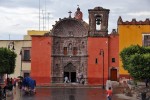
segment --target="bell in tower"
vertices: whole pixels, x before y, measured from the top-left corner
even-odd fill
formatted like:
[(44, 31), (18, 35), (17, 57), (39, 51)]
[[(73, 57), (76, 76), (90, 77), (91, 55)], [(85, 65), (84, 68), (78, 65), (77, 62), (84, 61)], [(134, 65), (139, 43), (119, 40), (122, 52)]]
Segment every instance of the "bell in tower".
[(106, 36), (108, 35), (108, 21), (109, 13), (109, 9), (105, 9), (101, 7), (95, 7), (94, 9), (90, 9), (88, 10), (89, 14), (89, 36), (103, 36), (101, 37)]

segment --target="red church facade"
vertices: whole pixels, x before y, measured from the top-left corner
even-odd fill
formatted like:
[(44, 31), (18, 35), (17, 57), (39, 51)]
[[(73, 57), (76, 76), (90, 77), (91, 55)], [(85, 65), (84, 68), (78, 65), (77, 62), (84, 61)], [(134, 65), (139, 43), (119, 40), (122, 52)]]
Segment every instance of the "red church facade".
[(52, 48), (51, 50), (51, 48), (52, 38), (50, 37), (37, 36), (33, 36), (32, 39), (32, 45), (31, 56), (32, 54), (31, 59), (32, 59), (31, 62), (31, 66), (34, 66), (32, 67), (31, 68), (31, 77), (37, 81), (37, 84), (40, 84), (38, 85), (43, 84), (50, 83), (51, 81), (51, 55), (50, 57), (51, 53)]
[(100, 85), (105, 84), (108, 79), (110, 80), (117, 81), (118, 79), (119, 56), (119, 38), (118, 34), (114, 29), (111, 34), (108, 34), (108, 23), (109, 9), (105, 9), (101, 7), (96, 7), (93, 9), (89, 9), (89, 24), (83, 21), (82, 16), (83, 16), (81, 11), (79, 7), (78, 7), (76, 12), (75, 13), (75, 17), (72, 18), (71, 15), (67, 18), (61, 19), (55, 24), (51, 32), (47, 33), (43, 36), (32, 36), (31, 60), (31, 77), (32, 77), (36, 80), (38, 85), (41, 85), (53, 83), (63, 83), (64, 81), (64, 77), (67, 76), (72, 83), (77, 82), (78, 82), (78, 75), (83, 75), (85, 82), (85, 84)]

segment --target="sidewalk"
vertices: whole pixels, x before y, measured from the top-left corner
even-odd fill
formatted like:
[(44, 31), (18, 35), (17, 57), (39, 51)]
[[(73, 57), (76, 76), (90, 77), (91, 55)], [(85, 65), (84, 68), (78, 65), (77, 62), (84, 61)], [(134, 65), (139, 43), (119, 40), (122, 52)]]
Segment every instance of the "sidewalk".
[(53, 83), (51, 84), (40, 84), (36, 86), (39, 87), (45, 87), (58, 88), (102, 88), (102, 85), (92, 85), (86, 84), (72, 83)]

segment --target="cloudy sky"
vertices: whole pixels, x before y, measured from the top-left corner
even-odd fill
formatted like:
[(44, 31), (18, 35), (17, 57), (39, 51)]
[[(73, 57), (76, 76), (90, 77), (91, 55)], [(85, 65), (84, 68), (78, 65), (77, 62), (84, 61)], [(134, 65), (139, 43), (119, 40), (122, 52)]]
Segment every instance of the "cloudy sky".
[(5, 0), (0, 0), (0, 40), (14, 40), (23, 39), (23, 35), (27, 35), (27, 30), (39, 30), (39, 1), (40, 1), (40, 29), (43, 30), (50, 30), (55, 23), (60, 18), (68, 17), (69, 16), (68, 12), (72, 10), (72, 15), (73, 17), (75, 11), (76, 11), (78, 4), (83, 14), (83, 20), (87, 22), (88, 24), (88, 9), (92, 9), (97, 6), (100, 6), (104, 8), (110, 9), (109, 22), (109, 33), (110, 33), (112, 29), (117, 28), (117, 20), (120, 15), (124, 21), (131, 21), (133, 17), (137, 19), (137, 21), (142, 20), (144, 21), (146, 18), (150, 18), (150, 9), (149, 4), (150, 6), (150, 0)]

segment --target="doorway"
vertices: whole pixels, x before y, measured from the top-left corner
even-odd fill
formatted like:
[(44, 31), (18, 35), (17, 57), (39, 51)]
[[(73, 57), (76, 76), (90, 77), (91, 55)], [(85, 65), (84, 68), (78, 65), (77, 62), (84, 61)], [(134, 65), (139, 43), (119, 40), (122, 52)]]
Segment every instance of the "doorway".
[(110, 79), (112, 80), (110, 81), (117, 81), (117, 69), (113, 68), (111, 70), (111, 74), (109, 75), (111, 75)]
[(76, 72), (71, 72), (71, 82), (76, 82)]
[(70, 82), (76, 82), (76, 72), (64, 72), (64, 77), (66, 77), (67, 76)]
[(74, 67), (72, 63), (68, 63), (64, 68), (64, 77), (67, 76), (70, 82), (76, 82), (76, 70), (75, 65)]

